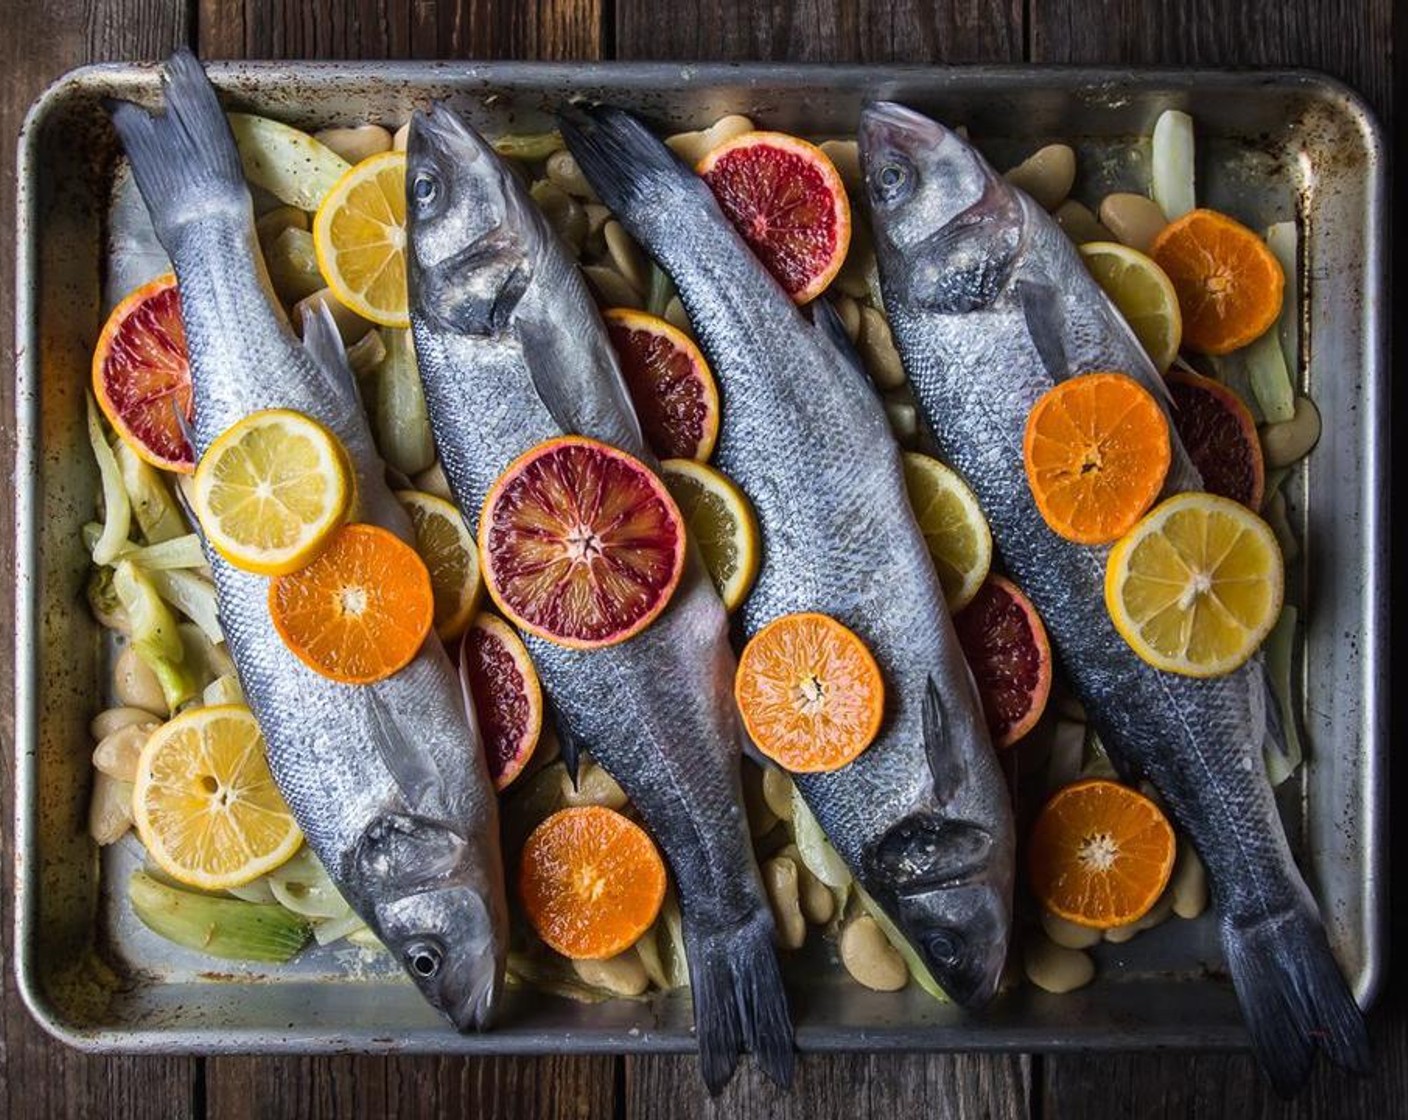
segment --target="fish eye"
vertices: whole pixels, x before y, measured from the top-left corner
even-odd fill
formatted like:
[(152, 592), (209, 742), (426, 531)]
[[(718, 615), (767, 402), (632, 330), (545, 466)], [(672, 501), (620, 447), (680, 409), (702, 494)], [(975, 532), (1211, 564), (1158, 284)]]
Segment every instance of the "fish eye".
[(873, 177), (875, 192), (884, 202), (895, 202), (908, 193), (913, 181), (912, 169), (908, 162), (900, 158), (892, 158), (878, 168)]
[(439, 192), (439, 185), (435, 178), (425, 172), (421, 172), (414, 177), (411, 189), (412, 196), (415, 202), (421, 205), (427, 205), (434, 201)]
[(438, 945), (425, 941), (418, 941), (406, 946), (405, 957), (410, 969), (415, 976), (422, 979), (431, 979), (439, 972), (443, 959), (443, 953)]
[(959, 941), (950, 931), (940, 930), (929, 935), (925, 940), (926, 947), (932, 957), (936, 960), (947, 964), (951, 964), (956, 961), (960, 954), (961, 946)]
[(882, 186), (888, 189), (896, 188), (903, 183), (906, 173), (903, 167), (898, 164), (892, 163), (883, 167), (879, 174), (879, 180)]

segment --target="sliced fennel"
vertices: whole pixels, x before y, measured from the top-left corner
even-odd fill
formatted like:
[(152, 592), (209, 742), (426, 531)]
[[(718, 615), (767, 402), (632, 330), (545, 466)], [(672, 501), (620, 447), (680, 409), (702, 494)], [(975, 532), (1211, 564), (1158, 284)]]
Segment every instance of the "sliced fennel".
[(188, 533), (143, 547), (134, 547), (123, 556), (147, 572), (163, 570), (204, 568), (206, 562), (199, 536), (193, 533)]
[(131, 625), (131, 643), (137, 654), (156, 676), (170, 711), (174, 712), (197, 693), (197, 686), (186, 656), (175, 619), (158, 594), (149, 577), (125, 558), (116, 564), (113, 575), (113, 587)]
[[(319, 945), (325, 946), (344, 939), (353, 939), (354, 935), (364, 932), (370, 933), (369, 928), (360, 916), (348, 909), (346, 913), (340, 917), (317, 921), (313, 925), (313, 935)], [(375, 946), (381, 944), (373, 939)]]
[(1189, 115), (1177, 110), (1168, 110), (1161, 114), (1155, 125), (1152, 142), (1151, 179), (1152, 196), (1170, 222), (1183, 216), (1195, 208), (1195, 154), (1193, 121)]
[(165, 481), (156, 469), (144, 461), (125, 443), (120, 441), (114, 452), (133, 514), (148, 545), (156, 545), (188, 533), (188, 526)]
[(910, 974), (924, 991), (939, 1002), (950, 1002), (949, 998), (934, 978), (910, 942), (899, 930), (884, 911), (858, 883), (854, 883), (853, 888), (856, 898), (864, 910), (874, 919), (895, 949), (900, 953), (909, 969)]
[(1298, 613), (1295, 607), (1289, 604), (1284, 607), (1276, 625), (1268, 636), (1264, 645), (1265, 670), (1278, 705), (1280, 722), (1285, 738), (1285, 754), (1269, 738), (1265, 753), (1268, 776), (1273, 785), (1279, 785), (1295, 773), (1304, 757), (1297, 721), (1292, 689), (1293, 650)]
[(386, 355), (375, 374), (371, 412), (378, 449), (388, 465), (408, 476), (416, 474), (428, 468), (436, 458), (422, 386), (409, 330), (387, 329), (383, 333)]
[(1269, 329), (1265, 334), (1248, 345), (1244, 352), (1245, 365), (1252, 394), (1266, 422), (1277, 423), (1293, 419), (1295, 410), (1295, 396), (1292, 380), (1277, 333)]
[(106, 438), (97, 406), (90, 394), (87, 398), (87, 430), (90, 443), (99, 471), (103, 498), (104, 518), (101, 532), (91, 548), (95, 564), (104, 565), (112, 563), (128, 543), (131, 521), (131, 507), (116, 458)]
[(1285, 279), (1283, 304), (1276, 328), (1285, 363), (1294, 380), (1299, 368), (1298, 233), (1294, 220), (1274, 223), (1265, 232), (1265, 241), (1281, 266)]
[(267, 874), (259, 877), (249, 883), (240, 886), (227, 888), (227, 893), (243, 901), (266, 904), (278, 904), (269, 885)]
[(338, 891), (326, 871), (311, 850), (306, 845), (286, 863), (270, 872), (267, 877), (271, 891), (278, 902), (293, 912), (312, 919), (343, 919), (351, 912), (351, 908)]
[(212, 642), (222, 642), (224, 638), (219, 622), (214, 584), (192, 571), (183, 569), (160, 570), (146, 571), (146, 576), (161, 598), (176, 608), (199, 627)]
[(207, 706), (232, 705), (245, 704), (245, 699), (237, 677), (233, 674), (226, 674), (218, 677), (204, 688), (201, 701)]
[(246, 176), (250, 182), (268, 191), (282, 202), (309, 211), (315, 210), (338, 180), (351, 168), (351, 164), (308, 134), (277, 121), (245, 113), (228, 113), (228, 117)]
[(139, 870), (129, 878), (128, 896), (136, 917), (157, 934), (184, 947), (225, 959), (286, 962), (301, 950), (311, 934), (308, 922), (280, 906), (200, 894), (167, 885)]
[(792, 826), (799, 855), (813, 875), (829, 888), (842, 888), (853, 880), (848, 867), (827, 839), (821, 827), (794, 784), (792, 791)]
[(505, 134), (496, 138), (491, 141), (492, 146), (499, 155), (527, 162), (541, 162), (557, 151), (563, 149), (565, 145), (559, 132), (553, 130), (545, 133), (527, 134)]

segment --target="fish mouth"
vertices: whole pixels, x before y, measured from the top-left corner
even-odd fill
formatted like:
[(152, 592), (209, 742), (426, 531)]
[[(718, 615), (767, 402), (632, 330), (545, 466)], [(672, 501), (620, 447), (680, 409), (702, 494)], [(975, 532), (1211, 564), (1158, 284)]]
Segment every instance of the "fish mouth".
[(920, 145), (935, 146), (952, 135), (949, 129), (928, 117), (895, 102), (874, 100), (863, 108), (858, 129), (859, 145), (862, 153), (876, 151), (887, 146), (909, 151)]
[(462, 1033), (483, 1031), (492, 1024), (499, 1006), (502, 987), (497, 968), (491, 959), (476, 967), (476, 974), (468, 992), (452, 1006), (442, 1008), (443, 1013), (448, 1017), (456, 1029)]

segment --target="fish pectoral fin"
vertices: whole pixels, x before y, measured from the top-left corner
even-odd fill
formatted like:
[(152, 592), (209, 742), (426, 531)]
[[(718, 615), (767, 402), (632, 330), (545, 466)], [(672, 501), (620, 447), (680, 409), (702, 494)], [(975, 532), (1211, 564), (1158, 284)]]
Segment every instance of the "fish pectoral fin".
[(357, 841), (352, 857), (362, 882), (384, 883), (393, 893), (406, 894), (446, 879), (463, 865), (469, 854), (469, 845), (465, 837), (444, 822), (413, 814), (390, 812), (375, 818), (366, 828)]
[(879, 391), (874, 385), (859, 353), (846, 331), (845, 326), (830, 300), (818, 299), (810, 305), (813, 323), (830, 348), (838, 354), (846, 365), (855, 371), (878, 395)]
[(325, 301), (320, 300), (311, 308), (306, 308), (302, 315), (302, 339), (304, 348), (322, 377), (330, 399), (349, 415), (361, 413), (361, 398), (356, 378), (347, 360), (345, 348), (331, 311)]
[(1006, 188), (996, 188), (963, 215), (952, 220), (915, 248), (914, 258), (921, 263), (910, 278), (912, 298), (918, 306), (940, 313), (966, 313), (990, 307), (1009, 285), (1024, 236), (1019, 206), (1007, 196)]
[(449, 333), (482, 338), (501, 334), (512, 326), (513, 315), (533, 279), (532, 265), (505, 236), (494, 234), (475, 242), (448, 259), (419, 274), (416, 303), (433, 324)]
[(1015, 286), (1030, 338), (1049, 376), (1056, 382), (1065, 380), (1074, 370), (1064, 342), (1065, 321), (1061, 294), (1050, 282), (1022, 279)]
[(439, 808), (443, 800), (443, 783), (429, 756), (415, 747), (401, 729), (394, 716), (373, 688), (369, 687), (364, 690), (373, 726), (373, 743), (383, 763), (391, 774), (407, 806), (414, 811), (423, 811), (432, 807)]
[(922, 710), (922, 729), (925, 751), (933, 779), (935, 797), (940, 805), (948, 803), (961, 788), (967, 777), (967, 762), (960, 745), (956, 741), (947, 722), (942, 697), (936, 681), (931, 675), (927, 681)]

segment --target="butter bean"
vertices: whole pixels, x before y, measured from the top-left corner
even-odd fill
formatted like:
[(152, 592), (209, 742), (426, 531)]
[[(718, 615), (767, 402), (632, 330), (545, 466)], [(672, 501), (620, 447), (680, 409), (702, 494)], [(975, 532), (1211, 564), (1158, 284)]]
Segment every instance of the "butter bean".
[(1068, 199), (1055, 210), (1053, 215), (1057, 223), (1072, 241), (1078, 245), (1094, 242), (1109, 241), (1115, 240), (1112, 232), (1102, 225), (1088, 207), (1073, 199)]
[(1293, 418), (1280, 423), (1265, 425), (1260, 430), (1260, 438), (1266, 467), (1273, 469), (1291, 466), (1307, 455), (1317, 444), (1322, 431), (1321, 419), (1318, 409), (1309, 397), (1299, 395), (1295, 401)]
[(1064, 144), (1053, 144), (1042, 148), (1005, 174), (1007, 181), (1027, 193), (1040, 205), (1049, 211), (1054, 209), (1067, 198), (1073, 185), (1076, 172), (1075, 150)]
[(843, 293), (837, 292), (830, 296), (833, 305), (850, 340), (854, 343), (858, 341), (861, 329), (861, 305), (857, 299)]
[(800, 907), (800, 887), (797, 861), (786, 857), (775, 857), (765, 862), (761, 870), (764, 884), (778, 931), (779, 942), (785, 949), (797, 949), (804, 943), (806, 934), (806, 923)]
[(121, 705), (139, 708), (163, 717), (169, 714), (164, 694), (156, 675), (142, 660), (133, 647), (129, 646), (120, 653), (114, 665), (114, 694)]
[(104, 710), (90, 722), (90, 734), (96, 743), (127, 726), (146, 724), (154, 725), (159, 722), (152, 713), (143, 708), (133, 707), (115, 707)]
[(571, 965), (579, 978), (588, 986), (606, 990), (617, 996), (632, 997), (641, 995), (649, 985), (649, 976), (639, 953), (632, 947), (613, 957), (602, 960), (574, 960)]
[(748, 819), (750, 835), (755, 838), (766, 835), (778, 823), (778, 819), (767, 803), (763, 793), (763, 772), (761, 768), (746, 759), (741, 765), (741, 781), (745, 811)]
[(441, 464), (438, 460), (428, 468), (415, 476), (412, 480), (416, 489), (452, 501), (453, 497)]
[(354, 165), (369, 157), (393, 149), (393, 136), (387, 129), (375, 124), (364, 124), (358, 126), (325, 129), (314, 134), (314, 138)]
[(1191, 845), (1185, 841), (1180, 843), (1178, 857), (1167, 892), (1171, 898), (1173, 913), (1182, 919), (1189, 920), (1197, 918), (1208, 906), (1208, 892), (1205, 868)]
[(696, 166), (708, 153), (730, 140), (754, 130), (754, 124), (748, 117), (736, 114), (723, 116), (707, 129), (675, 134), (667, 138), (665, 143), (691, 167)]
[(533, 184), (530, 193), (535, 202), (543, 212), (551, 226), (562, 241), (573, 254), (580, 254), (587, 237), (588, 221), (586, 211), (581, 203), (559, 187), (545, 179)]
[(884, 405), (890, 425), (898, 442), (907, 447), (913, 444), (917, 437), (918, 431), (917, 411), (913, 404), (905, 401), (886, 400)]
[(812, 925), (825, 925), (835, 916), (836, 900), (829, 887), (813, 873), (801, 855), (796, 845), (789, 843), (778, 851), (777, 855), (794, 860), (798, 873), (800, 907), (805, 918)]
[(1024, 968), (1027, 978), (1038, 987), (1053, 994), (1063, 994), (1083, 987), (1093, 980), (1095, 972), (1094, 962), (1086, 952), (1058, 945), (1042, 934), (1032, 934), (1027, 937), (1024, 947)]
[(1118, 241), (1141, 252), (1147, 253), (1154, 240), (1167, 224), (1167, 219), (1159, 205), (1146, 196), (1127, 192), (1118, 192), (1105, 196), (1098, 209), (1099, 219)]
[(786, 772), (775, 766), (768, 765), (763, 768), (762, 791), (766, 803), (776, 817), (784, 821), (792, 821), (792, 798), (793, 782)]
[(610, 259), (627, 282), (642, 296), (647, 292), (649, 285), (649, 267), (640, 249), (618, 221), (611, 220), (604, 225), (603, 234)]
[(908, 983), (909, 973), (904, 960), (872, 917), (862, 913), (850, 921), (842, 932), (840, 940), (840, 957), (848, 973), (860, 984), (874, 991), (898, 991)]
[(91, 838), (100, 846), (114, 843), (124, 836), (133, 823), (132, 803), (133, 783), (116, 779), (101, 771), (96, 771), (89, 811), (89, 830)]
[(1101, 930), (1089, 928), (1067, 920), (1043, 910), (1040, 918), (1043, 929), (1052, 942), (1062, 947), (1070, 949), (1087, 949), (1100, 942), (1103, 935)]
[(1166, 889), (1153, 906), (1144, 916), (1129, 924), (1106, 930), (1103, 937), (1106, 942), (1117, 944), (1126, 943), (1139, 933), (1153, 928), (1161, 924), (1171, 915), (1173, 902), (1170, 890)]
[(599, 201), (594, 191), (581, 171), (574, 157), (565, 149), (554, 152), (546, 161), (545, 170), (548, 180), (573, 197), (584, 200)]
[(397, 128), (393, 136), (393, 150), (400, 151), (407, 150), (409, 130), (409, 122)]
[(160, 726), (157, 721), (127, 725), (107, 735), (96, 745), (91, 759), (96, 769), (110, 777), (129, 783), (135, 782), (141, 753), (152, 733)]
[(895, 389), (905, 384), (906, 375), (887, 320), (881, 312), (867, 305), (860, 307), (860, 326), (858, 347), (873, 381), (882, 390)]

